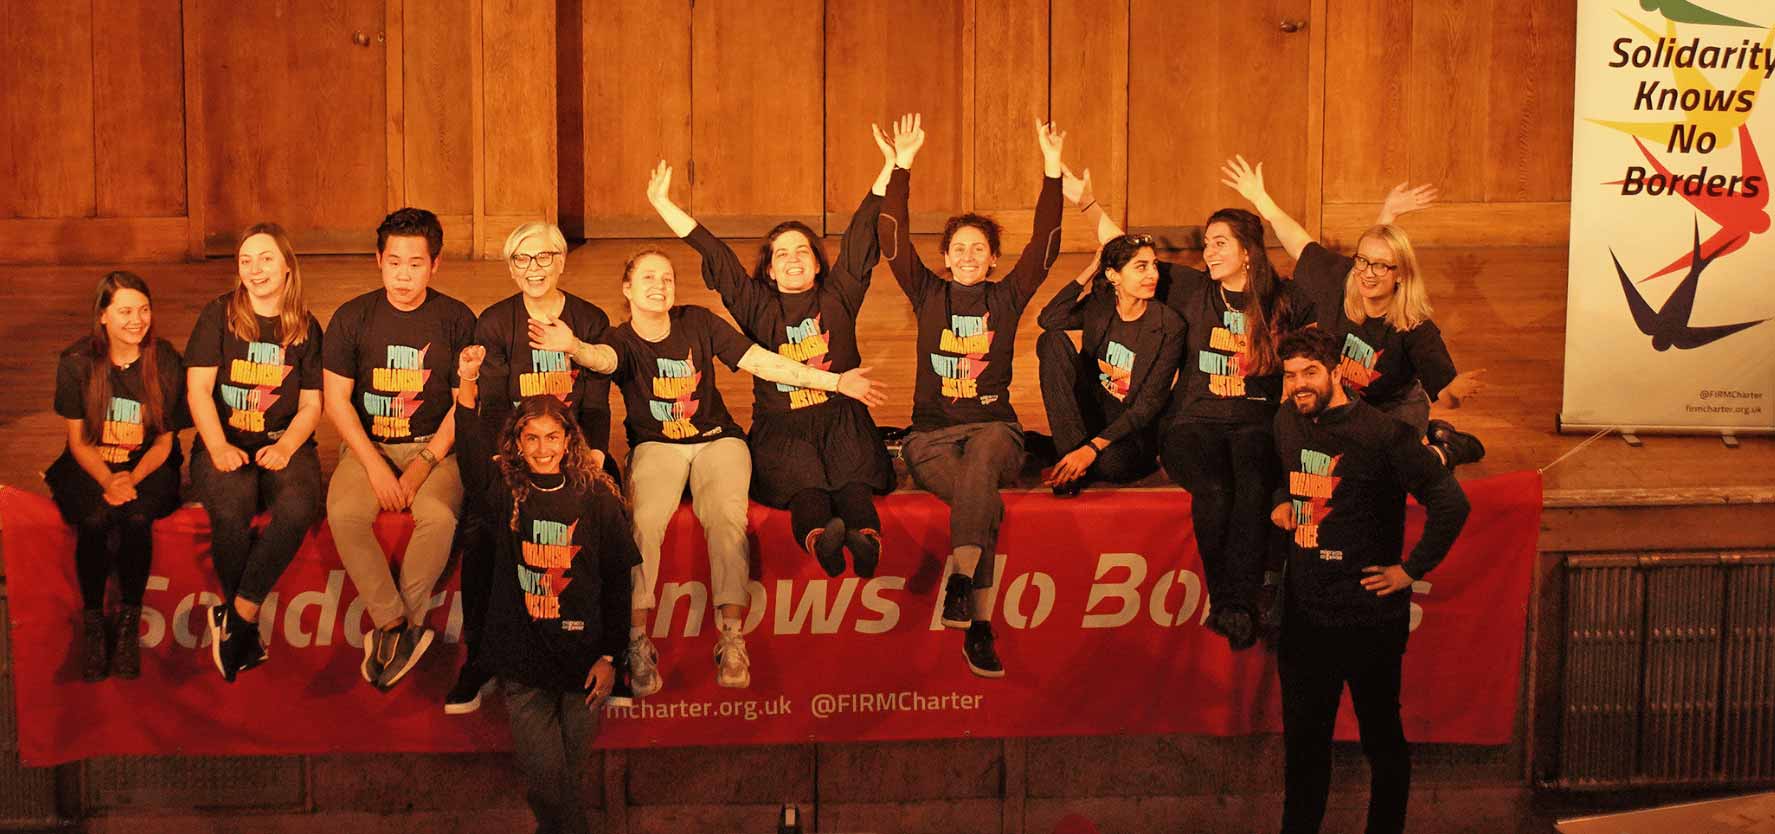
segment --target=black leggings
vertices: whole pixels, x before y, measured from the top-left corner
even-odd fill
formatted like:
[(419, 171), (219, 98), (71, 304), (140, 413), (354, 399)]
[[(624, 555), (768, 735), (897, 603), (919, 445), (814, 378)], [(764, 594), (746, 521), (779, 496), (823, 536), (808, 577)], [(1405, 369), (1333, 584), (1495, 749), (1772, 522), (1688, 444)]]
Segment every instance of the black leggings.
[(1194, 531), (1212, 604), (1216, 608), (1254, 610), (1269, 541), (1271, 499), (1280, 467), (1270, 427), (1264, 423), (1241, 424), (1172, 423), (1164, 434), (1161, 455), (1165, 470), (1176, 483), (1190, 493)]
[(135, 486), (138, 498), (116, 507), (103, 500), (103, 488), (66, 453), (45, 474), (61, 516), (76, 529), (75, 565), (84, 608), (89, 611), (103, 610), (107, 581), (113, 572), (117, 573), (121, 604), (128, 606), (141, 606), (149, 574), (152, 555), (152, 523), (177, 508), (179, 501), (178, 469), (183, 460), (176, 449), (168, 461)]
[(791, 498), (789, 508), (793, 533), (798, 545), (804, 543), (810, 533), (823, 527), (834, 517), (842, 519), (848, 530), (857, 531), (866, 529), (879, 531), (880, 524), (870, 485), (853, 481), (832, 492), (815, 489), (802, 490)]

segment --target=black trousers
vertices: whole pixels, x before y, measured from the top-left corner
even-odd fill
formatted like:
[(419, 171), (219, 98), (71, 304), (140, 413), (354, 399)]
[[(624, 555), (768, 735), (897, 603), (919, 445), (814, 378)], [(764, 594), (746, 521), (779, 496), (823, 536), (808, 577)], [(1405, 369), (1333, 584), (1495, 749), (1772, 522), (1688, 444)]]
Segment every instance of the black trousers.
[[(320, 517), (324, 494), (320, 463), (313, 443), (302, 446), (281, 470), (271, 471), (251, 463), (226, 473), (216, 469), (207, 448), (199, 444), (192, 456), (191, 471), (193, 485), (210, 518), (212, 559), (226, 599), (241, 598), (261, 605), (292, 560), (311, 527)], [(253, 518), (262, 507), (270, 511), (270, 521), (255, 539), (251, 526)]]
[[(1039, 376), (1044, 405), (1058, 454), (1063, 456), (1078, 448), (1121, 416), (1122, 403), (1104, 403), (1097, 384), (1097, 370), (1094, 358), (1078, 351), (1064, 331), (1044, 331), (1038, 338)], [(1126, 483), (1145, 477), (1158, 469), (1156, 433), (1151, 426), (1113, 442), (1100, 452), (1085, 476), (1087, 480)]]
[(1160, 454), (1168, 475), (1190, 494), (1194, 530), (1212, 605), (1217, 608), (1254, 610), (1269, 540), (1271, 499), (1280, 468), (1269, 424), (1225, 424), (1176, 422), (1166, 429)]
[(1366, 830), (1367, 834), (1398, 834), (1403, 831), (1410, 785), (1410, 754), (1400, 718), (1401, 669), (1410, 624), (1407, 619), (1379, 625), (1349, 626), (1322, 626), (1309, 623), (1298, 610), (1291, 610), (1285, 622), (1279, 653), (1285, 736), (1285, 795), (1282, 834), (1317, 834), (1324, 816), (1331, 775), (1331, 746), (1336, 716), (1344, 685), (1348, 684), (1359, 727), (1362, 748), (1371, 770), (1371, 789)]

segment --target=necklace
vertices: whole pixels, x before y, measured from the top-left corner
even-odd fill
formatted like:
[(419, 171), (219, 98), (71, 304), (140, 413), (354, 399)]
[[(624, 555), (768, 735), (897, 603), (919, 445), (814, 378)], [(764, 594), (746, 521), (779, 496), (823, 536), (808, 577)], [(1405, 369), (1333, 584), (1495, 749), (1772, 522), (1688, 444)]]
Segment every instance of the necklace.
[(566, 480), (563, 475), (561, 482), (551, 487), (544, 487), (536, 483), (533, 477), (529, 480), (533, 489), (540, 492), (551, 493), (561, 490), (566, 484)]

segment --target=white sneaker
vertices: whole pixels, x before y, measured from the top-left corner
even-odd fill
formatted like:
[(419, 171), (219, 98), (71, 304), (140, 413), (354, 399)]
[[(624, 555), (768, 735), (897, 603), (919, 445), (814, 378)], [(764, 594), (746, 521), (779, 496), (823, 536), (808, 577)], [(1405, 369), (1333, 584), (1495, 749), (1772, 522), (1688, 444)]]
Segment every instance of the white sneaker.
[(638, 698), (650, 696), (657, 693), (663, 687), (663, 680), (658, 668), (658, 651), (646, 633), (632, 638), (627, 651), (627, 661), (629, 678), (633, 696)]
[(717, 667), (717, 681), (720, 686), (734, 688), (746, 688), (750, 685), (749, 659), (743, 635), (738, 631), (722, 631), (714, 651), (714, 656)]

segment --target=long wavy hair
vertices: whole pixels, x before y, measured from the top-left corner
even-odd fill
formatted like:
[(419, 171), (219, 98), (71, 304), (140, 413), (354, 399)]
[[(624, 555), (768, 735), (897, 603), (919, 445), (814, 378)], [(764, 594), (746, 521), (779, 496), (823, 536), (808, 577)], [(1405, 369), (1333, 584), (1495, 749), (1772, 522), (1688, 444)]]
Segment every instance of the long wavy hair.
[(523, 399), (508, 420), (500, 435), (494, 459), (514, 499), (509, 524), (511, 531), (517, 531), (519, 509), (533, 491), (529, 470), (521, 453), (519, 440), (525, 427), (534, 420), (545, 418), (555, 421), (566, 432), (567, 442), (561, 465), (568, 486), (576, 493), (589, 494), (598, 490), (604, 490), (615, 496), (627, 512), (627, 501), (611, 477), (600, 468), (592, 464), (589, 446), (580, 427), (571, 418), (567, 408), (558, 398), (550, 395), (537, 395)]
[[(1375, 238), (1391, 248), (1397, 268), (1393, 276), (1398, 282), (1384, 318), (1390, 326), (1400, 331), (1409, 331), (1432, 318), (1433, 310), (1414, 249), (1404, 231), (1391, 223), (1371, 227), (1360, 239)], [(1357, 288), (1357, 274), (1354, 266), (1346, 279), (1343, 301), (1344, 314), (1353, 322), (1362, 323), (1368, 318)]]
[[(279, 318), (282, 333), (281, 344), (285, 349), (302, 344), (307, 338), (310, 313), (306, 305), (298, 260), (292, 244), (282, 227), (274, 223), (258, 223), (246, 229), (241, 235), (236, 248), (237, 258), (241, 248), (249, 238), (261, 234), (271, 237), (281, 254), (289, 273), (284, 285)], [(228, 328), (241, 341), (253, 342), (259, 339), (259, 326), (245, 283), (237, 277), (227, 308)]]
[[(92, 315), (92, 330), (86, 346), (90, 367), (84, 398), (83, 435), (87, 442), (94, 445), (101, 443), (112, 394), (110, 379), (111, 362), (109, 336), (101, 318), (119, 290), (135, 290), (151, 300), (150, 288), (141, 277), (129, 271), (112, 271), (98, 283)], [(146, 432), (159, 433), (167, 429), (167, 404), (164, 400), (158, 366), (158, 341), (151, 316), (140, 347), (140, 364), (143, 381), (143, 427)]]
[(1203, 229), (1217, 222), (1225, 223), (1246, 254), (1248, 263), (1248, 280), (1242, 312), (1245, 318), (1250, 366), (1245, 371), (1251, 375), (1263, 375), (1273, 373), (1281, 366), (1276, 354), (1281, 324), (1289, 318), (1290, 310), (1284, 287), (1266, 253), (1262, 220), (1250, 211), (1230, 208), (1213, 212)]
[(752, 279), (764, 282), (771, 282), (769, 274), (775, 241), (782, 235), (791, 231), (799, 232), (807, 239), (817, 265), (815, 280), (815, 286), (822, 286), (830, 266), (819, 237), (805, 223), (795, 220), (787, 220), (770, 229), (761, 242), (752, 275)]

